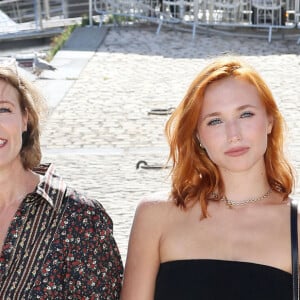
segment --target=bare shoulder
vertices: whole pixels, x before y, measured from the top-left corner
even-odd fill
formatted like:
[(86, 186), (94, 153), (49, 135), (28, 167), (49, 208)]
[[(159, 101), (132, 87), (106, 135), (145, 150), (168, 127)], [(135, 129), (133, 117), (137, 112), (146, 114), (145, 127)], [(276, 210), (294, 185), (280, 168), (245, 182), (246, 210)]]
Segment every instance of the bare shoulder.
[(144, 197), (139, 203), (137, 207), (130, 235), (125, 271), (124, 280), (122, 291), (121, 299), (154, 299), (155, 281), (159, 267), (160, 261), (160, 243), (161, 237), (166, 227), (165, 222), (168, 212), (173, 205), (169, 199), (168, 194), (156, 193)]
[(168, 194), (155, 193), (147, 196), (142, 199), (137, 206), (133, 222), (132, 231), (136, 233), (139, 232), (142, 234), (147, 235), (157, 240), (159, 240), (168, 225), (168, 220), (172, 219), (169, 215), (178, 208), (174, 204), (170, 199)]
[(148, 217), (150, 217), (153, 221), (157, 221), (167, 214), (176, 207), (174, 203), (170, 198), (168, 194), (169, 193), (155, 193), (146, 196), (140, 201), (137, 207), (136, 212), (136, 217), (142, 215), (143, 218)]

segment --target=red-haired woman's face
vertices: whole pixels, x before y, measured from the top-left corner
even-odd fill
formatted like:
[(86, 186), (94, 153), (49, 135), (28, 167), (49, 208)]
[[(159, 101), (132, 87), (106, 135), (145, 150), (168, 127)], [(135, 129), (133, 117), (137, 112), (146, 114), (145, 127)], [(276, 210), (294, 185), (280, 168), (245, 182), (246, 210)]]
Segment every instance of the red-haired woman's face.
[(213, 83), (208, 86), (204, 95), (202, 110), (198, 122), (198, 136), (210, 159), (219, 167), (220, 171), (241, 172), (250, 170), (252, 168), (264, 168), (264, 155), (267, 145), (267, 137), (272, 129), (273, 120), (268, 115), (255, 87), (246, 81), (234, 78), (226, 78)]

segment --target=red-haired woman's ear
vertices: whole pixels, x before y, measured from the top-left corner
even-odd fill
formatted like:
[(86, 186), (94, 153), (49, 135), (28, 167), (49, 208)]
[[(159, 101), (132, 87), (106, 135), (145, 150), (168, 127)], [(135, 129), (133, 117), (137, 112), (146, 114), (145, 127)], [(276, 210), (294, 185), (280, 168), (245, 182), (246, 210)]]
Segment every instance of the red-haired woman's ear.
[(273, 124), (273, 117), (269, 117), (269, 124), (268, 125), (267, 134), (270, 134), (272, 132)]
[(201, 149), (205, 149), (205, 148), (202, 144), (200, 139), (198, 135), (196, 135), (196, 138), (198, 142), (199, 146)]

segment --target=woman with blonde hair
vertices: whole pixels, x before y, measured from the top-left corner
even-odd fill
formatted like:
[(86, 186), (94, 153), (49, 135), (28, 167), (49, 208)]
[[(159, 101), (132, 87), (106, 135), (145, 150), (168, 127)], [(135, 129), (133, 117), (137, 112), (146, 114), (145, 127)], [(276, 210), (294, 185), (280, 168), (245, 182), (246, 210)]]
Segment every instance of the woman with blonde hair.
[(19, 74), (15, 62), (0, 62), (0, 299), (119, 299), (123, 269), (120, 255), (113, 236), (112, 221), (100, 203), (95, 200), (88, 199), (68, 186), (56, 172), (53, 164), (41, 164), (40, 133), (40, 122), (44, 110), (43, 99), (33, 84)]
[(293, 172), (284, 155), (283, 147), (284, 121), (270, 90), (258, 73), (250, 65), (235, 57), (221, 57), (212, 62), (195, 78), (182, 101), (172, 115), (166, 125), (166, 133), (170, 146), (170, 159), (172, 163), (172, 185), (169, 199), (144, 200), (138, 206), (132, 227), (125, 270), (124, 283), (121, 296), (122, 300), (166, 300), (219, 299), (242, 300), (292, 299), (292, 289), (290, 226), (290, 197), (294, 183)]

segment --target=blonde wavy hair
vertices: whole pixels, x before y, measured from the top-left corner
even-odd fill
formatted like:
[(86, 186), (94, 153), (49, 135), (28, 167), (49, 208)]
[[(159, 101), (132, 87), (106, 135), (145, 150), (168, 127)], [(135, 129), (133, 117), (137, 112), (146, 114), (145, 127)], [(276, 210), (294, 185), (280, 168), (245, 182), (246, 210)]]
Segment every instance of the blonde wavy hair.
[(20, 153), (21, 161), (25, 169), (32, 169), (38, 166), (41, 160), (40, 135), (41, 120), (46, 116), (46, 105), (43, 96), (33, 84), (23, 76), (19, 74), (15, 61), (9, 65), (3, 64), (0, 63), (0, 80), (3, 80), (16, 89), (19, 95), (19, 104), (23, 115), (27, 113), (28, 115), (27, 131), (23, 140), (22, 147)]

